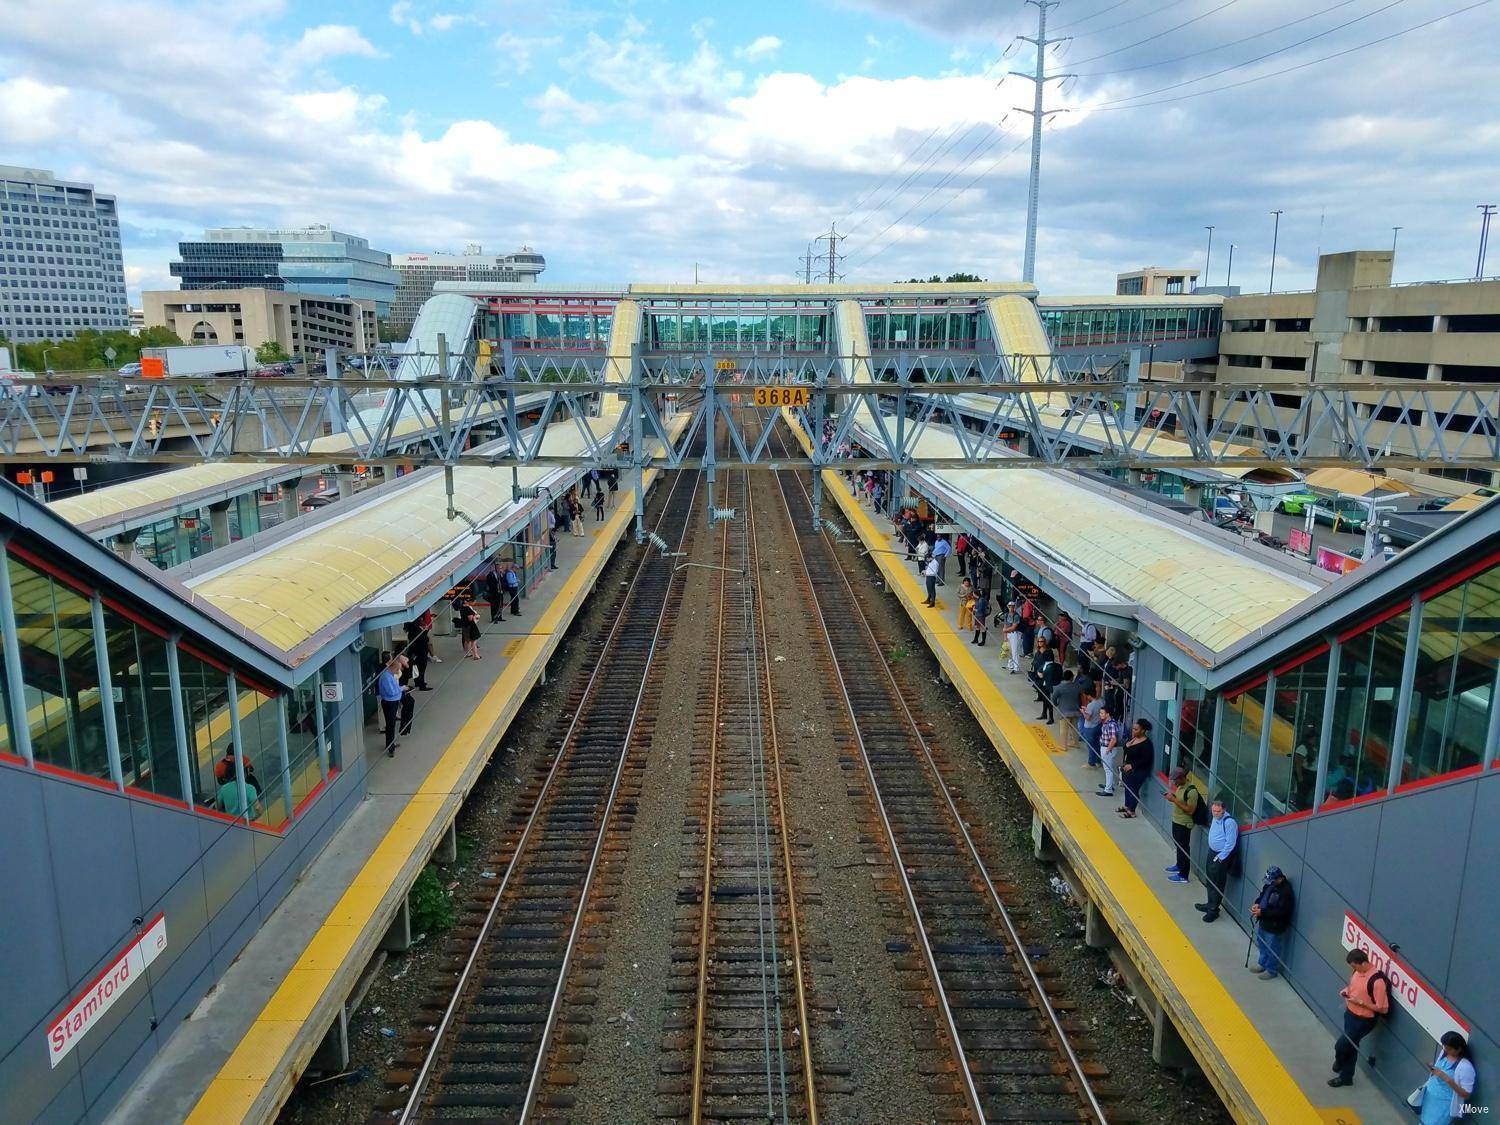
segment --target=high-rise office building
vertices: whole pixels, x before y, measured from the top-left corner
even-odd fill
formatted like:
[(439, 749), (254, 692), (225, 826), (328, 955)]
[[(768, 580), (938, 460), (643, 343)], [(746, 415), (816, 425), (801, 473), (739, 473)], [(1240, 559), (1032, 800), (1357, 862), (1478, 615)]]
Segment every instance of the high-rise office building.
[(97, 193), (92, 184), (57, 180), (50, 171), (0, 165), (0, 333), (17, 342), (70, 338), (82, 329), (115, 330), (127, 328), (129, 323), (116, 197)]
[(220, 228), (206, 230), (201, 240), (180, 242), (181, 260), (170, 264), (170, 274), (181, 279), (182, 290), (256, 288), (304, 292), (374, 301), (381, 315), (385, 315), (396, 292), (398, 277), (388, 253), (371, 248), (367, 240), (331, 229), (326, 224), (290, 229)]
[(401, 278), (391, 308), (391, 322), (399, 330), (409, 329), (423, 303), (432, 295), (434, 284), (439, 281), (484, 282), (534, 282), (545, 267), (545, 258), (528, 247), (508, 255), (485, 255), (480, 244), (468, 244), (462, 254), (426, 253), (395, 254), (391, 262)]

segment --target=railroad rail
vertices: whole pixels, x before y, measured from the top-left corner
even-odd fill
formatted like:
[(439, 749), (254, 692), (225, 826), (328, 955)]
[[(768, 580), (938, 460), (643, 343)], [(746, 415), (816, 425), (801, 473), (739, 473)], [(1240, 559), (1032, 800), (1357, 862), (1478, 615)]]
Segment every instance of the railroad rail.
[(818, 1122), (818, 1112), (807, 998), (791, 849), (783, 800), (784, 784), (764, 627), (765, 616), (750, 474), (732, 475), (726, 497), (742, 517), (721, 523), (717, 625), (712, 668), (703, 678), (699, 707), (704, 773), (702, 832), (703, 863), (697, 884), (696, 961), (690, 1092), (686, 1115), (691, 1122), (746, 1119)]
[[(547, 1100), (541, 1092), (543, 1070), (558, 1022), (567, 977), (629, 754), (653, 722), (659, 666), (654, 657), (676, 615), (682, 592), (670, 555), (648, 549), (642, 556), (608, 632), (591, 645), (589, 678), (566, 704), (573, 717), (554, 751), (551, 763), (441, 1015), (423, 1049), (421, 1066), (408, 1082), (398, 1080), (397, 1098), (382, 1106), (381, 1120), (407, 1122), (450, 1113), (483, 1115), (490, 1120), (523, 1120)], [(679, 479), (675, 474), (655, 532), (679, 550), (689, 541), (701, 473)]]
[[(846, 572), (824, 533), (796, 540), (810, 595), (810, 617), (818, 624), (835, 685), (847, 711), (855, 756), (862, 763), (926, 970), (940, 1024), (951, 1044), (969, 1113), (977, 1121), (1106, 1121), (1104, 1108), (1058, 1014), (942, 776), (921, 724), (914, 716)], [(780, 473), (776, 478), (791, 526), (804, 529), (811, 522), (812, 502), (799, 475)]]

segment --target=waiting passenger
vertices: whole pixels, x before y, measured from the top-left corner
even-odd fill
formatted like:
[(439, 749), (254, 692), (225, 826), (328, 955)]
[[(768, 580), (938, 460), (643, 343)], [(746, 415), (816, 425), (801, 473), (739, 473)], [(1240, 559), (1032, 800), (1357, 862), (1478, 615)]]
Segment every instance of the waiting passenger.
[(1346, 961), (1352, 971), (1349, 983), (1338, 993), (1344, 1000), (1343, 1033), (1335, 1043), (1334, 1066), (1335, 1076), (1328, 1081), (1329, 1087), (1351, 1086), (1358, 1057), (1358, 1046), (1362, 1039), (1377, 1026), (1380, 1017), (1390, 1013), (1390, 982), (1385, 973), (1377, 970), (1363, 949), (1354, 949), (1347, 954)]
[(974, 595), (970, 614), (973, 631), (972, 643), (980, 647), (985, 646), (989, 624), (988, 620), (990, 606), (988, 590), (981, 588)]
[(922, 572), (925, 582), (926, 594), (925, 607), (935, 607), (936, 590), (939, 579), (940, 560), (935, 557), (928, 558)]
[(971, 631), (974, 626), (974, 617), (975, 595), (972, 582), (966, 575), (960, 585), (958, 597), (958, 609), (957, 631)]
[(397, 735), (401, 706), (404, 694), (399, 682), (399, 667), (394, 659), (383, 653), (388, 658), (376, 680), (376, 691), (384, 723), (385, 747), (388, 757), (393, 757), (398, 744)]
[(1152, 726), (1148, 719), (1138, 718), (1133, 725), (1130, 736), (1126, 741), (1123, 753), (1123, 778), (1126, 792), (1123, 805), (1116, 810), (1123, 818), (1135, 818), (1137, 814), (1141, 789), (1154, 768), (1156, 754), (1154, 744), (1149, 736)]
[(1106, 702), (1100, 709), (1101, 722), (1100, 727), (1099, 754), (1104, 773), (1104, 778), (1095, 793), (1099, 796), (1110, 797), (1114, 795), (1121, 749), (1122, 728)]
[(1448, 1031), (1441, 1036), (1439, 1053), (1429, 1071), (1429, 1077), (1418, 1093), (1420, 1125), (1444, 1125), (1464, 1119), (1468, 1113), (1466, 1104), (1476, 1088), (1477, 1074), (1469, 1055), (1467, 1041), (1458, 1032)]
[(1206, 904), (1196, 904), (1196, 909), (1203, 913), (1203, 922), (1213, 922), (1220, 914), (1226, 883), (1235, 863), (1239, 839), (1239, 827), (1234, 818), (1228, 814), (1225, 801), (1221, 796), (1211, 803), (1211, 819), (1208, 829), (1209, 856), (1206, 874), (1208, 891)]
[(1061, 725), (1061, 748), (1065, 751), (1071, 750), (1073, 737), (1077, 733), (1077, 726), (1082, 708), (1082, 686), (1076, 679), (1073, 670), (1063, 670), (1061, 680), (1052, 691), (1052, 702)]
[(1166, 868), (1172, 882), (1188, 883), (1191, 867), (1191, 835), (1194, 824), (1199, 822), (1202, 802), (1202, 795), (1188, 778), (1188, 771), (1179, 765), (1172, 770), (1166, 796), (1172, 807), (1172, 837), (1176, 852), (1175, 862)]
[(1295, 905), (1295, 892), (1279, 866), (1268, 867), (1261, 891), (1251, 909), (1254, 926), (1254, 936), (1258, 955), (1254, 971), (1259, 971), (1261, 980), (1272, 980), (1279, 974), (1282, 963), (1282, 937), (1290, 927)]
[(606, 502), (605, 490), (603, 484), (596, 484), (592, 505), (596, 516), (596, 522), (603, 522)]
[(244, 782), (245, 804), (241, 804), (241, 794), (238, 779), (232, 776), (219, 786), (216, 799), (220, 810), (234, 817), (246, 816), (253, 817), (260, 795), (260, 790), (253, 778), (253, 773), (247, 770)]
[(216, 762), (214, 773), (216, 782), (222, 784), (226, 779), (235, 777), (235, 769), (236, 754), (234, 744), (230, 743), (225, 748), (223, 757)]

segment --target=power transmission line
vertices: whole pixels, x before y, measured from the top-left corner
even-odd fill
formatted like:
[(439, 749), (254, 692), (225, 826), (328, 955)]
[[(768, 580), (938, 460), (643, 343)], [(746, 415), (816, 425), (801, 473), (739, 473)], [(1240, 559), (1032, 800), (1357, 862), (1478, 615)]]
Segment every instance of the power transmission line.
[(1082, 39), (1101, 34), (1154, 16), (1178, 6), (1186, 0), (1168, 0), (1168, 2), (1146, 12), (1117, 22), (1106, 26), (1081, 33), (1074, 38)]
[(1340, 0), (1330, 6), (1304, 16), (1278, 24), (1268, 29), (1225, 43), (1166, 59), (1102, 72), (1085, 72), (1078, 74), (1079, 78), (1096, 78), (1128, 73), (1165, 66), (1246, 43), (1317, 18), (1356, 2), (1356, 0)]
[(1046, 82), (1073, 77), (1069, 75), (1045, 73), (1046, 53), (1049, 45), (1061, 41), (1047, 38), (1046, 19), (1048, 8), (1057, 6), (1058, 0), (1025, 0), (1038, 8), (1038, 30), (1035, 38), (1020, 37), (1036, 46), (1036, 74), (1027, 77), (1034, 83), (1034, 104), (1030, 110), (1017, 106), (1018, 111), (1032, 116), (1031, 159), (1023, 263), (1023, 281), (1033, 282), (1035, 272), (1035, 248), (1038, 222), (1042, 126), (1046, 115), (1062, 111), (1046, 111), (1043, 107)]
[(956, 168), (948, 172), (921, 197), (868, 241), (875, 242), (903, 220), (952, 179), (967, 169), (972, 163), (994, 147), (1006, 135), (996, 129), (994, 134), (981, 149), (979, 141), (966, 153), (963, 162)]
[[(1493, 0), (1478, 0), (1473, 3), (1380, 37), (1319, 57), (1239, 81), (1187, 94), (1141, 102), (1134, 100), (1160, 91), (1155, 91), (1087, 107), (1089, 111), (1115, 112), (1177, 102), (1241, 87), (1290, 73), (1385, 43), (1451, 18), (1488, 5)], [(1168, 90), (1191, 84), (1238, 69), (1272, 56), (1268, 55), (1189, 81), (1162, 88)], [(1298, 43), (1271, 54), (1278, 54), (1302, 44)], [(1394, 0), (1387, 8), (1403, 1)]]
[[(1002, 163), (1028, 145), (1028, 139), (1023, 139), (1001, 154), (967, 183), (958, 188), (952, 196), (924, 216), (912, 229), (918, 229), (955, 202), (963, 194), (989, 175)], [(889, 249), (909, 236), (909, 232), (898, 235), (876, 250), (863, 256), (848, 268), (853, 269), (862, 267)]]
[(1130, 0), (1118, 0), (1111, 4), (1088, 15), (1059, 26), (1057, 30), (1064, 30), (1089, 21), (1130, 2)]
[(1160, 38), (1214, 15), (1235, 4), (1239, 0), (1226, 0), (1217, 7), (1137, 41), (1115, 49), (1082, 59), (1074, 60), (1072, 65), (1079, 65), (1115, 55)]

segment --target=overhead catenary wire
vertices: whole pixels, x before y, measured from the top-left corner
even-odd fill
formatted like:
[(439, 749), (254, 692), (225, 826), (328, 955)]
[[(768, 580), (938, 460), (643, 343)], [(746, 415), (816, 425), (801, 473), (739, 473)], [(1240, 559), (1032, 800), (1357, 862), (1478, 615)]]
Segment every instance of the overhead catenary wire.
[[(1238, 88), (1297, 71), (1400, 38), (1448, 19), (1488, 5), (1493, 0), (1478, 0), (1470, 4), (1444, 13), (1383, 36), (1331, 53), (1239, 81), (1172, 97), (1139, 101), (1152, 95), (1189, 85), (1248, 66), (1301, 45), (1317, 36), (1205, 76), (1129, 97), (1082, 108), (1092, 111), (1114, 112), (1176, 102)], [(1370, 16), (1405, 1), (1393, 0)]]

